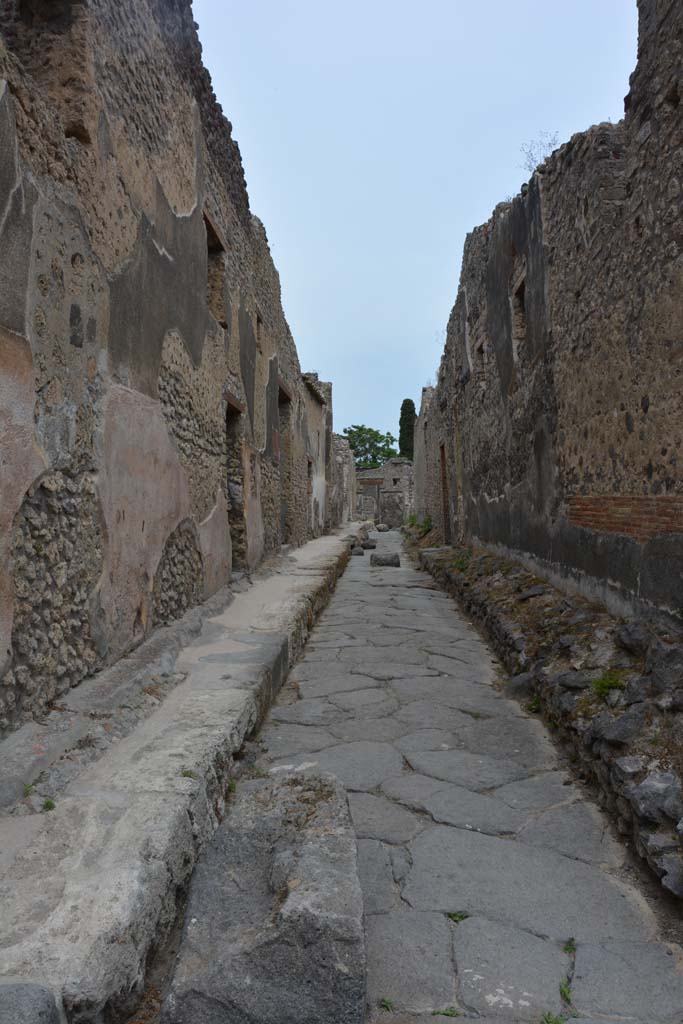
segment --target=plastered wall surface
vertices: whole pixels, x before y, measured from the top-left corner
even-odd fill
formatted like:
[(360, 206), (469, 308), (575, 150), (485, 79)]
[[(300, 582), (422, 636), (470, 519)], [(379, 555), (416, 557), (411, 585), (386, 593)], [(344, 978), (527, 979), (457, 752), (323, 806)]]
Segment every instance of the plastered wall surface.
[(353, 466), (342, 447), (333, 448), (331, 384), (320, 385), (317, 401), (303, 375), (281, 304), (280, 285), (263, 225), (250, 211), (240, 154), (205, 71), (189, 0), (92, 0), (54, 4), (44, 0), (0, 0), (0, 395), (0, 734), (41, 713), (72, 686), (139, 643), (159, 624), (169, 621), (228, 583), (232, 571), (252, 568), (286, 543), (298, 545), (345, 520), (355, 506)]
[(417, 517), (430, 516), (444, 540), (479, 540), (526, 554), (538, 565), (622, 606), (632, 604), (681, 617), (683, 602), (683, 270), (681, 195), (683, 184), (683, 114), (680, 75), (683, 58), (683, 6), (668, 0), (640, 0), (639, 52), (622, 123), (597, 125), (575, 136), (542, 164), (518, 197), (497, 207), (490, 220), (467, 237), (460, 282), (435, 389), (425, 389), (416, 434), (415, 474)]

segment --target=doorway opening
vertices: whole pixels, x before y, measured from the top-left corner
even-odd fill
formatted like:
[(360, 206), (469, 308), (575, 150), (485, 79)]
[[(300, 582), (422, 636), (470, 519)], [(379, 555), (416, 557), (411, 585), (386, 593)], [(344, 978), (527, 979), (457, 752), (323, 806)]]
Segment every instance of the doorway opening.
[(288, 544), (294, 542), (293, 489), (292, 448), (292, 406), (291, 395), (284, 384), (280, 381), (278, 392), (278, 433), (280, 488), (280, 535), (282, 544)]
[(224, 294), (225, 280), (225, 248), (216, 229), (205, 212), (204, 218), (207, 246), (207, 303), (210, 313), (223, 329), (228, 328)]
[(443, 540), (446, 545), (451, 543), (450, 505), (449, 496), (445, 444), (440, 444), (440, 465), (441, 487), (442, 519)]
[(232, 562), (235, 569), (244, 569), (246, 565), (246, 530), (244, 500), (243, 423), (242, 409), (229, 399), (226, 413), (227, 483), (228, 512), (232, 547)]

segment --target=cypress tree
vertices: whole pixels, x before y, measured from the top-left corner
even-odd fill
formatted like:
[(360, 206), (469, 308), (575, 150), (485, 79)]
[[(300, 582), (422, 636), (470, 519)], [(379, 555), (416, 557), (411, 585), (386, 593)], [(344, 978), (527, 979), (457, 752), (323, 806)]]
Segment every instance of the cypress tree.
[(417, 417), (416, 412), (415, 405), (412, 399), (406, 398), (402, 403), (400, 412), (399, 429), (399, 456), (413, 460), (414, 448), (414, 430)]

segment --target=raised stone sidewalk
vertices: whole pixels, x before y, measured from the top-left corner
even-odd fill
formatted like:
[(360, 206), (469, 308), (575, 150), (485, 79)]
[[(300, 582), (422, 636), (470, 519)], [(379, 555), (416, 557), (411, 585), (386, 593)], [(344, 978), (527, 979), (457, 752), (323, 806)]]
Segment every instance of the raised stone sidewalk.
[[(681, 930), (655, 886), (649, 890), (587, 791), (575, 783), (541, 722), (502, 694), (498, 682), (502, 671), (482, 639), (427, 574), (411, 568), (404, 554), (401, 568), (372, 568), (368, 557), (353, 559), (261, 733), (261, 768), (276, 773), (294, 767), (334, 773), (346, 786), (357, 836), (368, 954), (367, 994), (368, 1020), (389, 1024), (454, 1017), (486, 1024), (555, 1024), (571, 1017), (576, 1024), (679, 1024), (683, 1017), (683, 951), (677, 941)], [(400, 551), (400, 537), (394, 533), (373, 535), (382, 554)]]
[[(1, 1024), (31, 1024), (59, 1020), (52, 996), (69, 1021), (89, 1022), (122, 1019), (137, 1003), (149, 958), (168, 935), (198, 856), (216, 828), (229, 798), (234, 756), (263, 717), (344, 567), (350, 547), (348, 530), (313, 541), (267, 568), (227, 606), (214, 603), (208, 611), (191, 613), (191, 623), (161, 633), (152, 644), (152, 658), (145, 667), (143, 654), (76, 688), (45, 726), (28, 727), (0, 746), (0, 761), (14, 772), (12, 788), (5, 792), (6, 813), (0, 820), (0, 1017)], [(103, 727), (125, 733), (133, 713), (137, 725), (116, 742), (103, 742)], [(15, 802), (26, 771), (26, 799)]]

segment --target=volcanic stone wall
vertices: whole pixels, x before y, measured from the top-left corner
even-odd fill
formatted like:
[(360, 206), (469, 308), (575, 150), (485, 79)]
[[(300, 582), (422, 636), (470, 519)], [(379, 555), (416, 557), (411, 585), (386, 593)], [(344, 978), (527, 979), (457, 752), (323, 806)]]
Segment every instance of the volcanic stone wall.
[(683, 614), (683, 322), (683, 116), (680, 75), (683, 64), (683, 6), (675, 0), (640, 0), (639, 53), (622, 123), (601, 124), (575, 136), (541, 165), (518, 197), (497, 207), (490, 220), (467, 236), (459, 292), (451, 315), (436, 387), (425, 392), (416, 433), (417, 515), (430, 516), (442, 541), (475, 539), (522, 553), (539, 569), (625, 609), (635, 603), (678, 616)]
[[(250, 212), (240, 155), (205, 71), (189, 0), (0, 0), (0, 563), (0, 734), (42, 711), (86, 675), (117, 658), (146, 637), (155, 624), (169, 621), (228, 582), (233, 564), (248, 570), (286, 542), (297, 545), (339, 518), (326, 512), (326, 439), (331, 430), (331, 386), (320, 398), (320, 450), (310, 423), (311, 397), (281, 305), (280, 286), (263, 226)], [(309, 459), (323, 466), (316, 518), (307, 492)], [(352, 488), (348, 473), (337, 486)]]

